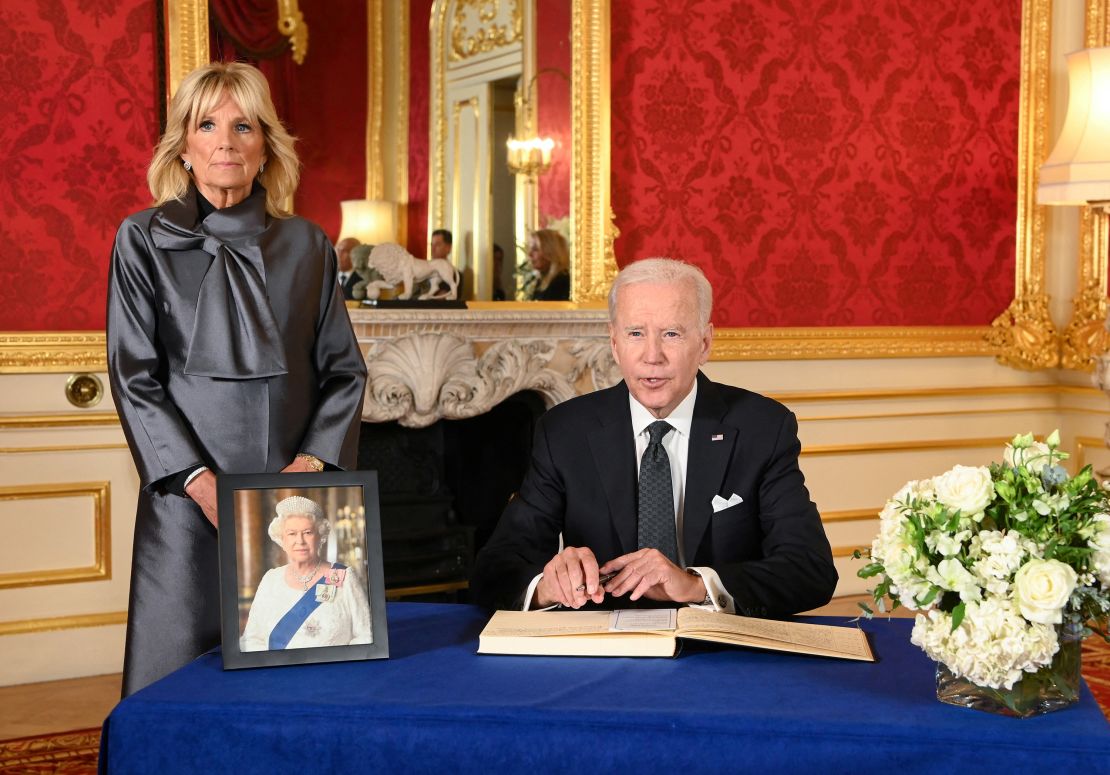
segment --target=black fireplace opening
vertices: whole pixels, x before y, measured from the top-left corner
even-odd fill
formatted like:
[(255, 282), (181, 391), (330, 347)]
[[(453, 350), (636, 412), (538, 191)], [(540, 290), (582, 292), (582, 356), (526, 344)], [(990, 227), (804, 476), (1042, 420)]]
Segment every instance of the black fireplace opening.
[(514, 394), (484, 414), (462, 420), (441, 420), (426, 428), (406, 428), (395, 422), (362, 424), (359, 444), (358, 469), (378, 471), (385, 584), (389, 599), (467, 602), (469, 578), (475, 555), (490, 537), (507, 502), (519, 488), (529, 464), (535, 423), (546, 408), (539, 394), (528, 391)]

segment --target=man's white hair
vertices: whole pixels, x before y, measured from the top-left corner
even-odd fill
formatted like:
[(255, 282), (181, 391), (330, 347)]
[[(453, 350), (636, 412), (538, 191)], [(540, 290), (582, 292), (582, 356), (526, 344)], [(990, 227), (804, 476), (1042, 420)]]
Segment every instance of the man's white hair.
[(610, 323), (615, 323), (618, 291), (622, 287), (637, 284), (659, 284), (689, 281), (693, 284), (696, 295), (698, 316), (703, 330), (709, 325), (712, 311), (713, 298), (711, 285), (701, 270), (696, 266), (674, 259), (658, 257), (639, 260), (628, 265), (620, 271), (613, 283), (608, 298), (608, 307)]
[(300, 516), (309, 518), (314, 522), (317, 533), (323, 543), (330, 531), (330, 523), (324, 516), (323, 509), (313, 500), (300, 496), (290, 496), (277, 503), (275, 509), (277, 515), (271, 522), (268, 528), (268, 534), (275, 544), (282, 546), (282, 531), (285, 520), (292, 516)]

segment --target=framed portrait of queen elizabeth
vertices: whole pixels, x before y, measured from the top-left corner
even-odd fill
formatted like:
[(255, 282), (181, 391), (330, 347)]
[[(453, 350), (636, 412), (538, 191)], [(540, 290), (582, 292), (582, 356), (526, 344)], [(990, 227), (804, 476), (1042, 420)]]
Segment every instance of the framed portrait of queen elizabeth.
[(383, 658), (389, 657), (381, 550), (381, 537), (376, 473), (371, 471), (331, 472), (218, 476), (218, 500), (222, 645), (224, 669)]

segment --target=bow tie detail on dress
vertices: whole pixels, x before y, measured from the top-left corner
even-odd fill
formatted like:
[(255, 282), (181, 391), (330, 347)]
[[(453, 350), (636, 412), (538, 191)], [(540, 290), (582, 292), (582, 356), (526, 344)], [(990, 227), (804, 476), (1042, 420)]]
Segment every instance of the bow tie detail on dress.
[(188, 201), (169, 203), (153, 217), (151, 232), (156, 247), (169, 251), (201, 250), (214, 258), (201, 282), (184, 372), (189, 375), (233, 379), (253, 379), (287, 374), (287, 368), (283, 343), (267, 293), (264, 264), (257, 237), (265, 225), (265, 191), (258, 186), (247, 200), (225, 211), (216, 211), (197, 225), (194, 206), (192, 217), (188, 218)]

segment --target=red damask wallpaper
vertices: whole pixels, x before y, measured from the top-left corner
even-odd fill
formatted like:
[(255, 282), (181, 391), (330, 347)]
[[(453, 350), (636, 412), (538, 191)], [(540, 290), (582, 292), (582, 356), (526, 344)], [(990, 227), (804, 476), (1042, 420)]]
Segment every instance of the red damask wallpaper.
[(0, 100), (5, 114), (0, 126), (0, 206), (4, 215), (0, 225), (0, 330), (94, 330), (103, 328), (109, 254), (116, 229), (124, 215), (150, 205), (144, 174), (158, 130), (158, 99), (154, 47), (157, 6), (148, 0), (6, 0), (0, 7)]
[(1020, 62), (1020, 3), (991, 0), (947, 0), (926, 3), (904, 0), (612, 0), (612, 173), (618, 264), (657, 254), (683, 258), (701, 266), (717, 290), (715, 323), (726, 326), (985, 325), (1003, 310), (1013, 294), (1017, 130)]
[(410, 4), (409, 34), (410, 42), (409, 74), (410, 80), (409, 107), (407, 237), (406, 249), (415, 256), (425, 257), (428, 249), (428, 207), (429, 159), (430, 57), (429, 34), (432, 0), (413, 0)]
[(302, 180), (296, 195), (296, 212), (320, 225), (332, 240), (337, 240), (341, 225), (340, 200), (366, 198), (366, 160), (368, 85), (366, 0), (301, 0), (299, 5), (309, 29), (309, 48), (303, 64), (292, 66), (297, 87), (286, 121), (300, 140), (297, 147), (302, 163)]
[(538, 179), (540, 224), (545, 226), (552, 220), (565, 218), (570, 211), (571, 133), (572, 121), (570, 75), (572, 67), (571, 48), (571, 0), (547, 0), (536, 5), (536, 26), (539, 33), (536, 61), (537, 78), (535, 88), (538, 101), (538, 135), (555, 140), (551, 168)]

